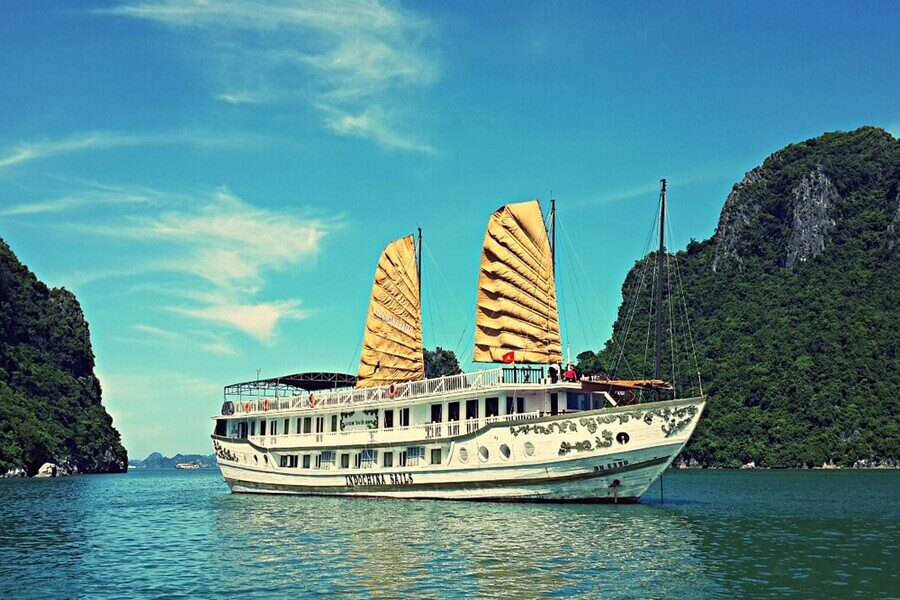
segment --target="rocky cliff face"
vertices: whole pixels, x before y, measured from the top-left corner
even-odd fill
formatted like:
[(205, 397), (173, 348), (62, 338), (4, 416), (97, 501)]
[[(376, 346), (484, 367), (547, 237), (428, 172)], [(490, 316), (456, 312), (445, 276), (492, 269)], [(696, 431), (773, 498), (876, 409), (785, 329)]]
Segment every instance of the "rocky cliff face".
[(20, 263), (6, 243), (0, 240), (0, 474), (11, 471), (34, 475), (46, 463), (56, 464), (61, 473), (121, 472), (127, 470), (127, 456), (111, 418), (101, 404), (101, 386), (94, 374), (94, 357), (91, 346), (89, 328), (77, 299), (68, 290), (48, 288)]
[(717, 271), (721, 263), (732, 261), (739, 266), (742, 262), (741, 255), (741, 248), (745, 230), (750, 227), (756, 221), (759, 208), (757, 204), (745, 201), (743, 198), (749, 190), (757, 186), (766, 186), (766, 181), (761, 166), (746, 173), (742, 181), (734, 185), (726, 201), (720, 217), (715, 236), (717, 244), (712, 264), (713, 271)]
[(791, 269), (798, 261), (804, 262), (819, 255), (825, 250), (826, 240), (830, 231), (836, 224), (829, 214), (839, 197), (834, 185), (823, 173), (821, 167), (817, 166), (815, 170), (809, 173), (792, 191), (793, 201), (791, 234), (785, 262), (786, 268)]
[[(867, 127), (855, 131), (831, 133), (783, 148), (745, 176), (728, 195), (714, 236), (677, 254), (677, 278), (684, 281), (684, 292), (708, 402), (706, 412), (682, 458), (685, 464), (737, 467), (751, 463), (763, 467), (891, 465), (900, 459), (900, 268), (900, 142), (882, 129)], [(623, 301), (611, 340), (601, 352), (596, 364), (581, 368), (611, 370), (616, 364), (639, 368), (646, 363), (644, 336), (624, 337), (629, 315), (650, 315), (650, 293), (635, 285), (649, 256), (636, 264), (623, 285)], [(698, 368), (686, 352), (691, 340), (676, 337), (664, 350), (664, 357), (681, 354), (666, 377), (687, 393)], [(649, 376), (651, 371), (620, 371), (625, 378)], [(623, 359), (618, 360), (619, 341), (625, 339)], [(669, 315), (669, 298), (665, 297), (663, 314)]]

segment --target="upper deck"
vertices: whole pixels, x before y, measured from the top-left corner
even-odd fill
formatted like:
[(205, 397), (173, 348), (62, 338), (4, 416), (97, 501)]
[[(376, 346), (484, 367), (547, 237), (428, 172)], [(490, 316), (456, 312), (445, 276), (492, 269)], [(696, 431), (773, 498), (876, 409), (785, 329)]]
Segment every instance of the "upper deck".
[[(508, 388), (511, 384), (520, 389), (545, 387), (551, 383), (543, 367), (503, 367), (386, 386), (366, 388), (343, 387), (336, 389), (303, 390), (294, 385), (270, 380), (231, 385), (225, 388), (225, 403), (222, 414), (236, 418), (257, 413), (307, 411), (325, 412), (336, 408), (370, 406), (385, 403), (413, 403), (417, 400), (431, 399), (476, 393), (486, 390)], [(560, 379), (556, 385), (576, 389), (580, 387), (580, 382), (564, 382)]]

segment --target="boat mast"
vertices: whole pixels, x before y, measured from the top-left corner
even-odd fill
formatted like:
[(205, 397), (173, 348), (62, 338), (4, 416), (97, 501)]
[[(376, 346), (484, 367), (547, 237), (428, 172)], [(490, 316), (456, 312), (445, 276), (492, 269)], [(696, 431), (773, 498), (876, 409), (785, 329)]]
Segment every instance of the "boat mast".
[(419, 279), (419, 302), (421, 307), (422, 284), (421, 276), (422, 260), (422, 231), (421, 227), (418, 228), (417, 255), (417, 275)]
[(555, 248), (556, 226), (555, 222), (556, 218), (555, 199), (551, 198), (550, 219), (550, 233), (551, 237), (550, 241), (551, 249), (551, 256), (552, 272), (555, 279)]
[(658, 277), (656, 293), (656, 330), (655, 349), (656, 353), (655, 370), (654, 379), (661, 379), (662, 371), (662, 315), (663, 313), (662, 306), (665, 260), (664, 230), (666, 209), (666, 179), (661, 179), (660, 204), (660, 230), (659, 228), (660, 240), (658, 254)]

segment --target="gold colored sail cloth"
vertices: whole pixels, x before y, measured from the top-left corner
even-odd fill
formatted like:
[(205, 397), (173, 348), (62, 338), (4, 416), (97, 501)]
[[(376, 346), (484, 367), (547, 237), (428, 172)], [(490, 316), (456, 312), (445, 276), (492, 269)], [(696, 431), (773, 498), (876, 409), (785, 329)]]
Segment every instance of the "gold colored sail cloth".
[(357, 377), (357, 387), (372, 387), (424, 379), (424, 366), (419, 285), (413, 237), (407, 236), (390, 243), (383, 252), (376, 268)]
[(562, 361), (558, 314), (550, 246), (539, 203), (534, 201), (505, 205), (493, 213), (489, 221), (484, 240), (477, 300), (474, 362), (509, 362), (513, 356), (515, 362), (544, 364)]

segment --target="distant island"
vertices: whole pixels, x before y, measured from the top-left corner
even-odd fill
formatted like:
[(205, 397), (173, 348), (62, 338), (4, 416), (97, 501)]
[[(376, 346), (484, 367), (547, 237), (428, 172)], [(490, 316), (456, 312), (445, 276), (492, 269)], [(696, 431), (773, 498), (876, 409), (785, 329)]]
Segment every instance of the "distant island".
[[(746, 174), (726, 199), (715, 234), (670, 256), (671, 277), (681, 279), (708, 405), (694, 436), (679, 458), (680, 465), (700, 467), (900, 467), (900, 174), (900, 142), (882, 128), (866, 127), (854, 131), (830, 133), (783, 148)], [(646, 331), (625, 335), (631, 315), (647, 315), (652, 295), (638, 285), (645, 262), (657, 260), (655, 251), (634, 265), (622, 286), (623, 298), (611, 339), (600, 352), (586, 351), (578, 355), (581, 372), (612, 372), (621, 377), (647, 375)], [(697, 364), (680, 357), (674, 362), (681, 386), (696, 378)], [(666, 344), (664, 377), (672, 378), (672, 346)], [(674, 296), (664, 298), (664, 311), (669, 312)], [(682, 349), (690, 340), (675, 338)]]
[(155, 469), (174, 469), (178, 464), (191, 463), (195, 463), (207, 467), (216, 467), (217, 465), (215, 454), (206, 455), (196, 454), (177, 454), (171, 457), (167, 457), (158, 452), (153, 452), (143, 460), (135, 459), (129, 459), (128, 464), (132, 468)]
[(94, 359), (88, 326), (78, 301), (72, 293), (64, 289), (50, 289), (19, 261), (8, 245), (0, 238), (0, 476), (55, 476), (79, 473), (114, 473), (127, 471), (127, 453), (109, 415), (101, 403), (101, 386), (94, 372)]

